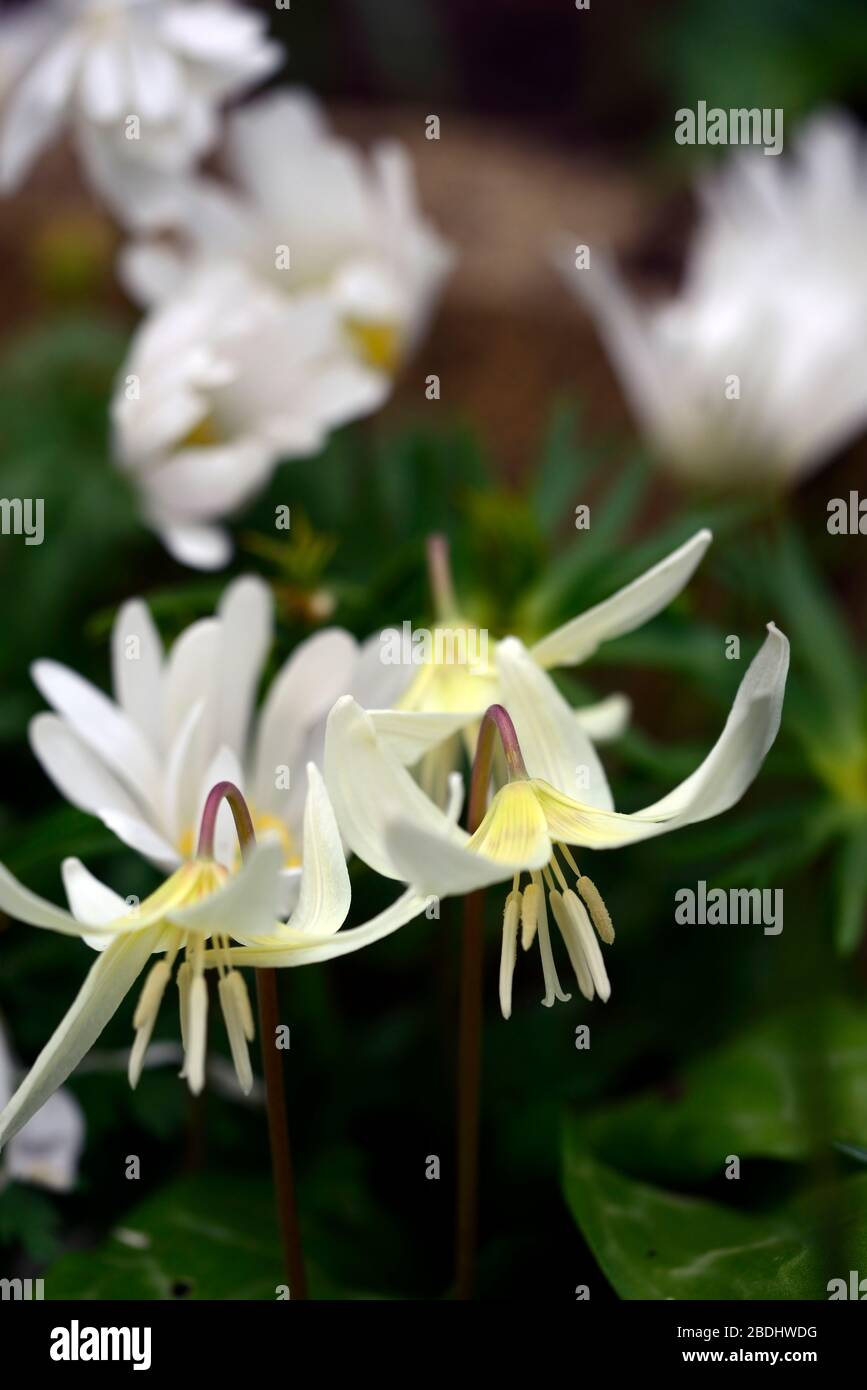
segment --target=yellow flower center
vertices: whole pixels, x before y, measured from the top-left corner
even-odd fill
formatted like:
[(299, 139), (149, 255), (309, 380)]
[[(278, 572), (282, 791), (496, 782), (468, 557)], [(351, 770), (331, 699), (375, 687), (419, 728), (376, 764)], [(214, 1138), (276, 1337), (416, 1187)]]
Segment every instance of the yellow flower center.
[[(257, 812), (253, 805), (248, 803), (255, 832), (259, 835), (263, 835), (267, 832), (279, 839), (284, 851), (284, 868), (300, 867), (302, 862), (299, 846), (285, 822), (279, 818), (263, 812)], [(197, 842), (197, 831), (191, 826), (187, 826), (180, 834), (177, 844), (178, 851), (184, 859), (189, 859), (193, 856)], [(240, 862), (240, 849), (236, 851), (235, 869)]]
[(368, 364), (378, 370), (390, 375), (394, 374), (399, 364), (401, 348), (400, 332), (396, 325), (385, 323), (375, 323), (354, 319), (346, 319), (345, 324), (354, 346)]
[(178, 449), (205, 447), (210, 447), (222, 442), (222, 437), (212, 414), (207, 414), (196, 424), (180, 442)]

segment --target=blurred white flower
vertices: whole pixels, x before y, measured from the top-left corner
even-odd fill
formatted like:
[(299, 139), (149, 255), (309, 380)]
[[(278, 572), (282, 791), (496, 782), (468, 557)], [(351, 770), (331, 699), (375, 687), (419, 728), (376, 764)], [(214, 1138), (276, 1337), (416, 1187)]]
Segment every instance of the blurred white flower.
[(323, 290), (335, 305), (348, 339), (365, 363), (391, 373), (421, 336), (452, 259), (448, 249), (417, 208), (411, 163), (405, 150), (393, 142), (377, 144), (368, 160), (354, 146), (330, 133), (315, 99), (303, 92), (278, 91), (251, 102), (228, 118), (224, 160), (232, 187), (204, 178), (190, 179), (179, 192), (168, 222), (176, 235), (175, 246), (148, 242), (128, 247), (121, 264), (122, 278), (133, 297), (148, 304), (176, 292), (193, 266), (216, 261), (243, 263), (262, 283), (288, 296)]
[(593, 247), (588, 268), (568, 270), (569, 282), (591, 308), (641, 429), (667, 465), (689, 480), (728, 483), (786, 482), (820, 466), (867, 424), (867, 150), (862, 132), (845, 115), (829, 111), (803, 125), (791, 156), (769, 160), (756, 150), (739, 151), (699, 186), (702, 214), (688, 257), (682, 289), (669, 301), (653, 307), (637, 305), (612, 265)]
[[(33, 680), (56, 713), (40, 713), (30, 722), (30, 746), (50, 779), (73, 805), (100, 818), (120, 839), (162, 869), (175, 869), (191, 851), (207, 793), (220, 780), (233, 781), (247, 798), (257, 832), (274, 832), (284, 846), (282, 909), (289, 911), (300, 886), (303, 807), (307, 789), (307, 761), (321, 762), (325, 717), (336, 698), (347, 691), (368, 705), (389, 705), (403, 672), (380, 665), (378, 636), (361, 648), (350, 634), (338, 628), (322, 630), (299, 645), (273, 679), (259, 716), (254, 716), (255, 701), (272, 638), (273, 600), (265, 582), (248, 576), (232, 583), (223, 594), (215, 616), (192, 623), (166, 653), (147, 606), (139, 600), (127, 601), (118, 612), (112, 635), (113, 700), (70, 669), (50, 660), (33, 666)], [(229, 809), (223, 806), (217, 820), (215, 859), (228, 868), (236, 861), (237, 841)]]
[(112, 408), (115, 456), (139, 491), (144, 516), (179, 562), (199, 568), (218, 568), (229, 560), (232, 545), (225, 530), (217, 524), (263, 486), (281, 459), (309, 456), (321, 449), (330, 430), (378, 407), (387, 391), (386, 377), (362, 364), (347, 348), (342, 328), (330, 302), (316, 290), (285, 300), (255, 280), (241, 266), (202, 268), (185, 290), (154, 309), (137, 331), (116, 387)]
[[(6, 1182), (15, 1180), (35, 1184), (60, 1192), (69, 1191), (75, 1184), (85, 1133), (83, 1114), (76, 1100), (67, 1091), (56, 1091), (39, 1113), (31, 1118), (9, 1143), (0, 1174), (0, 1189)], [(14, 1090), (18, 1067), (9, 1047), (4, 1030), (0, 1025), (0, 1112), (6, 1106)]]
[(119, 215), (145, 223), (157, 213), (168, 190), (166, 180), (184, 173), (216, 138), (218, 105), (270, 74), (282, 61), (282, 50), (267, 39), (265, 18), (228, 0), (38, 0), (24, 17), (16, 15), (0, 24), (0, 188), (14, 190), (42, 150), (65, 129), (70, 129), (88, 174), (100, 194)]

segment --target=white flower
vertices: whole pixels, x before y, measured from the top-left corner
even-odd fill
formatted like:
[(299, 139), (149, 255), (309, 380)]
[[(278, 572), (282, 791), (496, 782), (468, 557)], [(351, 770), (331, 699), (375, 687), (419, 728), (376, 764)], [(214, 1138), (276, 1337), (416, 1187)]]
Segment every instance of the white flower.
[[(7, 1181), (18, 1181), (36, 1184), (60, 1192), (70, 1191), (75, 1184), (85, 1131), (83, 1115), (77, 1102), (67, 1091), (57, 1091), (40, 1111), (16, 1135), (8, 1147), (0, 1176), (0, 1189)], [(5, 1107), (13, 1092), (18, 1067), (9, 1047), (4, 1031), (0, 1025), (0, 1110)]]
[(0, 25), (0, 71), (12, 74), (0, 90), (0, 187), (8, 191), (18, 185), (40, 152), (66, 128), (70, 129), (91, 181), (116, 212), (145, 222), (158, 214), (167, 193), (167, 181), (183, 173), (210, 147), (217, 133), (217, 106), (274, 71), (283, 57), (280, 48), (266, 39), (264, 18), (227, 0), (40, 0), (26, 20), (16, 16)]
[(251, 278), (240, 266), (203, 269), (181, 294), (155, 309), (139, 329), (119, 378), (112, 405), (115, 454), (120, 467), (129, 474), (139, 492), (144, 515), (177, 560), (201, 569), (225, 565), (232, 546), (226, 531), (216, 524), (262, 488), (281, 459), (306, 457), (320, 451), (330, 430), (379, 406), (387, 389), (381, 374), (365, 367), (347, 350), (340, 325), (329, 302), (316, 291), (284, 301)]
[[(301, 875), (301, 825), (306, 788), (306, 762), (320, 760), (325, 717), (337, 696), (350, 691), (369, 704), (389, 703), (395, 674), (380, 666), (374, 644), (361, 647), (343, 629), (325, 629), (300, 644), (273, 679), (261, 712), (254, 716), (258, 688), (272, 638), (273, 604), (269, 587), (254, 576), (235, 581), (225, 590), (215, 616), (191, 624), (166, 653), (147, 606), (138, 599), (126, 602), (116, 616), (111, 642), (114, 700), (68, 668), (47, 659), (33, 664), (33, 680), (56, 713), (40, 713), (30, 723), (30, 744), (43, 769), (70, 803), (100, 818), (125, 843), (163, 869), (175, 869), (192, 851), (204, 801), (213, 784), (225, 779), (237, 784), (247, 799), (257, 831), (277, 834), (283, 846), (284, 910), (295, 900)], [(215, 858), (228, 868), (236, 861), (236, 838), (229, 811), (224, 806), (218, 819)]]
[[(130, 1085), (137, 1085), (162, 1000), (181, 954), (176, 976), (184, 1066), (182, 1074), (195, 1094), (202, 1089), (205, 1079), (208, 1008), (207, 969), (217, 970), (217, 993), (239, 1084), (249, 1094), (254, 1080), (247, 1046), (254, 1036), (253, 1014), (245, 982), (236, 965), (299, 966), (351, 953), (393, 932), (424, 909), (425, 899), (410, 890), (365, 925), (340, 932), (350, 905), (350, 885), (340, 837), (324, 785), (314, 764), (309, 765), (303, 832), (304, 872), (299, 900), (287, 926), (281, 920), (283, 844), (272, 836), (256, 843), (233, 874), (213, 859), (203, 839), (207, 812), (196, 858), (188, 857), (160, 888), (132, 910), (121, 896), (95, 878), (77, 858), (63, 861), (62, 872), (71, 914), (30, 892), (0, 864), (0, 908), (18, 920), (66, 935), (78, 936), (99, 952), (71, 1008), (0, 1115), (0, 1148), (11, 1140), (56, 1091), (85, 1056), (155, 953), (160, 958), (149, 967), (133, 1019), (135, 1038), (129, 1060)], [(231, 942), (248, 943), (240, 951)]]
[(568, 270), (570, 283), (591, 308), (641, 429), (670, 468), (693, 481), (735, 482), (786, 481), (815, 469), (867, 425), (867, 147), (859, 129), (842, 114), (826, 113), (811, 120), (801, 129), (791, 156), (768, 158), (756, 150), (740, 150), (699, 188), (703, 216), (690, 249), (681, 291), (667, 302), (651, 307), (637, 305), (606, 258), (593, 248), (588, 268)]
[(332, 300), (351, 346), (365, 363), (390, 373), (420, 338), (451, 261), (447, 248), (417, 209), (410, 158), (394, 142), (376, 145), (368, 161), (354, 146), (330, 134), (316, 101), (306, 93), (279, 91), (251, 102), (228, 118), (224, 162), (233, 187), (205, 178), (192, 179), (180, 190), (167, 220), (180, 240), (180, 249), (153, 243), (130, 247), (122, 260), (122, 277), (133, 296), (148, 304), (175, 292), (194, 266), (216, 262), (241, 263), (263, 284), (290, 298), (317, 288)]
[[(500, 644), (499, 663), (503, 705), (518, 737), (511, 751), (510, 780), (498, 789), (477, 831), (471, 837), (448, 819), (423, 791), (379, 735), (374, 721), (349, 696), (339, 700), (329, 717), (325, 757), (326, 780), (343, 835), (350, 848), (380, 874), (413, 884), (420, 892), (441, 896), (461, 894), (507, 879), (513, 879), (505, 913), (500, 1003), (505, 1018), (510, 1014), (517, 925), (523, 920), (525, 949), (538, 936), (546, 988), (545, 1005), (564, 998), (551, 951), (545, 903), (545, 884), (553, 918), (563, 937), (583, 995), (608, 998), (609, 986), (602, 957), (590, 926), (591, 918), (603, 940), (613, 940), (613, 929), (597, 889), (578, 867), (568, 846), (594, 850), (619, 848), (720, 814), (736, 803), (755, 777), (779, 727), (789, 656), (787, 639), (771, 624), (768, 637), (744, 676), (723, 731), (710, 753), (692, 775), (659, 801), (633, 814), (616, 813), (606, 777), (594, 748), (564, 699), (517, 638)], [(531, 883), (521, 892), (521, 877), (528, 874)], [(570, 872), (579, 892), (566, 881)]]

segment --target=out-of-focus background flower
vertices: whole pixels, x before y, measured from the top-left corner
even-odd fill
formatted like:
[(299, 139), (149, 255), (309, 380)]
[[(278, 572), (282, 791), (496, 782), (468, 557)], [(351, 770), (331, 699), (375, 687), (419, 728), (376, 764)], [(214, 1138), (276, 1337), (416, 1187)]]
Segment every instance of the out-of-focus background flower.
[[(28, 720), (43, 707), (27, 669), (40, 656), (67, 662), (105, 688), (112, 616), (130, 595), (146, 597), (166, 641), (214, 608), (230, 575), (256, 570), (273, 584), (279, 628), (270, 670), (322, 623), (340, 623), (362, 639), (378, 627), (431, 621), (422, 542), (437, 529), (449, 535), (463, 610), (495, 634), (538, 635), (616, 590), (704, 524), (716, 540), (688, 591), (649, 627), (610, 644), (561, 687), (577, 703), (623, 689), (637, 711), (628, 732), (602, 752), (629, 811), (655, 799), (695, 766), (716, 735), (746, 663), (771, 619), (792, 639), (792, 670), (780, 737), (756, 786), (727, 817), (592, 864), (617, 926), (611, 1002), (540, 1009), (535, 971), (518, 972), (511, 1021), (496, 1013), (497, 906), (491, 901), (484, 1054), (480, 1295), (499, 1299), (569, 1296), (586, 1284), (593, 1298), (824, 1298), (827, 1280), (867, 1266), (867, 954), (864, 943), (867, 890), (867, 532), (829, 531), (829, 501), (867, 495), (867, 110), (863, 92), (867, 15), (858, 0), (600, 2), (583, 12), (564, 0), (333, 0), (328, 5), (252, 6), (289, 59), (268, 85), (309, 88), (336, 132), (364, 150), (394, 138), (409, 152), (420, 213), (452, 260), (399, 354), (373, 317), (370, 266), (343, 285), (348, 305), (364, 304), (357, 370), (389, 378), (360, 408), (303, 419), (310, 445), (279, 465), (243, 454), (257, 487), (235, 490), (229, 568), (217, 574), (185, 570), (141, 521), (141, 497), (114, 463), (108, 404), (132, 369), (142, 310), (122, 289), (118, 259), (138, 237), (108, 213), (63, 132), (1, 208), (0, 496), (45, 499), (44, 543), (0, 536), (0, 728), (6, 772), (0, 794), (0, 858), (33, 889), (57, 899), (59, 859), (75, 853), (128, 896), (152, 888), (151, 872), (95, 820), (61, 802), (27, 745)], [(315, 1294), (336, 1297), (443, 1297), (451, 1282), (458, 903), (354, 957), (280, 980), (304, 1233)], [(172, 1066), (149, 1067), (133, 1094), (123, 1075), (131, 1005), (69, 1085), (87, 1124), (77, 1183), (65, 1196), (33, 1190), (13, 1167), (0, 1194), (0, 1273), (45, 1271), (47, 1297), (273, 1297), (279, 1274), (263, 1114), (217, 1081), (192, 1108)], [(18, 1060), (33, 1060), (90, 964), (79, 944), (0, 921), (0, 1008)], [(783, 153), (676, 143), (675, 111), (697, 106), (783, 109)], [(698, 884), (784, 890), (784, 927), (676, 925), (675, 891)], [(356, 863), (352, 922), (388, 902), (389, 888)], [(211, 1247), (199, 1218), (217, 1205), (238, 1240)], [(11, 52), (0, 47), (0, 106), (16, 76)], [(219, 135), (204, 172), (223, 179)], [(591, 506), (590, 530), (573, 525), (579, 503)], [(35, 4), (9, 4), (2, 12), (27, 19)], [(291, 508), (290, 530), (274, 529), (279, 507)], [(741, 638), (741, 660), (725, 659), (730, 636)], [(578, 1025), (590, 1024), (590, 1048), (575, 1046)], [(728, 375), (739, 377), (740, 399), (723, 395)]]

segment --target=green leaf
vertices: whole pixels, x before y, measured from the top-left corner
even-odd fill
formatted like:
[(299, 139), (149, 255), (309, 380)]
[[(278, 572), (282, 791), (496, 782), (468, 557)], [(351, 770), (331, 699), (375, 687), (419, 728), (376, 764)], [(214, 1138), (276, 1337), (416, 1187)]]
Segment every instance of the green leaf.
[(66, 1254), (45, 1273), (45, 1290), (47, 1299), (179, 1299), (275, 1299), (278, 1285), (285, 1283), (270, 1183), (237, 1177), (198, 1175), (183, 1178), (154, 1195), (128, 1214), (121, 1225), (98, 1250)]
[(576, 441), (580, 419), (580, 409), (576, 403), (560, 402), (552, 412), (541, 450), (539, 466), (536, 471), (529, 496), (530, 506), (541, 531), (552, 536), (561, 528), (570, 512), (570, 505), (587, 476), (592, 456), (587, 448), (580, 448)]
[(843, 1274), (844, 1267), (829, 1269), (827, 1251), (845, 1245), (845, 1268), (863, 1268), (867, 1258), (867, 1175), (854, 1176), (831, 1191), (785, 1202), (772, 1212), (746, 1213), (699, 1198), (662, 1190), (624, 1176), (593, 1157), (585, 1145), (581, 1125), (574, 1121), (566, 1127), (564, 1139), (564, 1189), (569, 1208), (609, 1281), (623, 1299), (683, 1300), (826, 1299), (828, 1274)]
[(852, 955), (862, 940), (867, 922), (867, 823), (862, 823), (849, 832), (837, 851), (834, 874), (837, 904), (834, 935), (836, 946), (842, 955)]
[(867, 1143), (867, 1015), (838, 999), (828, 1009), (794, 1010), (765, 1022), (737, 1039), (687, 1065), (672, 1079), (664, 1094), (651, 1093), (599, 1112), (585, 1120), (585, 1130), (596, 1152), (619, 1167), (631, 1169), (640, 1154), (641, 1174), (663, 1180), (705, 1179), (722, 1173), (726, 1154), (800, 1162), (808, 1158), (813, 1114), (819, 1106), (828, 1112), (833, 1135), (842, 1142)]
[(18, 1182), (12, 1182), (0, 1195), (0, 1247), (19, 1243), (34, 1260), (42, 1262), (55, 1258), (58, 1248), (57, 1234), (59, 1223), (58, 1213), (53, 1203), (46, 1195)]

